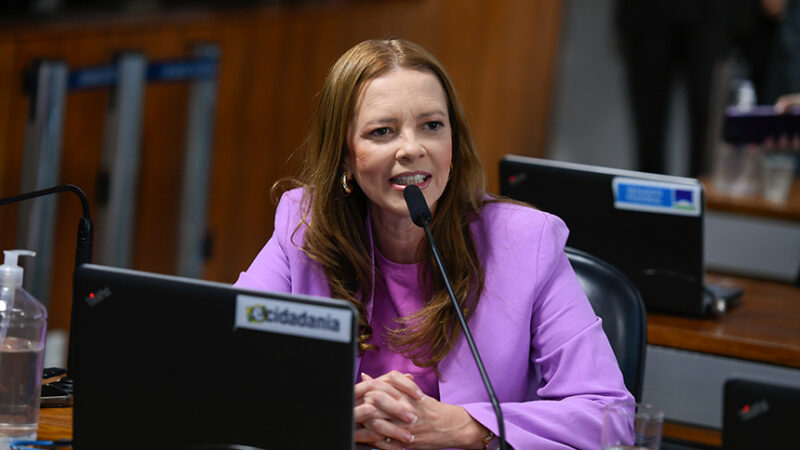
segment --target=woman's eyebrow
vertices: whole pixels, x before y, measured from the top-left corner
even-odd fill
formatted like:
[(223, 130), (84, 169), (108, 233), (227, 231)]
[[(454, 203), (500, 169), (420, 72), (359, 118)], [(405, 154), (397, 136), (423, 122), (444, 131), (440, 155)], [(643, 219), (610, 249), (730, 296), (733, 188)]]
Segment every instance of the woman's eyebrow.
[(443, 111), (439, 110), (435, 110), (431, 111), (422, 113), (417, 116), (419, 118), (424, 118), (432, 116), (445, 116), (446, 118), (446, 114)]
[(393, 124), (397, 122), (397, 120), (393, 118), (389, 117), (383, 117), (381, 118), (371, 119), (364, 123), (364, 126), (381, 125), (389, 124)]

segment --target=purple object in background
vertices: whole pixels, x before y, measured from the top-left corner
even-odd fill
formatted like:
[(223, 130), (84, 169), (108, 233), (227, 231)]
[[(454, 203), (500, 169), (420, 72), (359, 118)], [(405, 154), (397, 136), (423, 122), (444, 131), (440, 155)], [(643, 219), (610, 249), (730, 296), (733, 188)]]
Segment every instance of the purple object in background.
[(745, 109), (734, 106), (726, 108), (724, 126), (724, 140), (734, 144), (744, 144), (751, 143), (760, 144), (769, 137), (778, 138), (783, 135), (790, 138), (796, 135), (800, 135), (800, 107), (792, 107), (785, 113), (781, 114), (777, 113), (772, 105), (763, 105)]

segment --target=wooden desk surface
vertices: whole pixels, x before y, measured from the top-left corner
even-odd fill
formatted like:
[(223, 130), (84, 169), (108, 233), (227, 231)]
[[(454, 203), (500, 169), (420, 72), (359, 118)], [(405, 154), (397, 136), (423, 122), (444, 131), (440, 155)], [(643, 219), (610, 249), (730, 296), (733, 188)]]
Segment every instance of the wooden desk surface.
[(721, 317), (709, 319), (700, 319), (653, 313), (648, 313), (648, 343), (650, 344), (800, 368), (800, 289), (789, 284), (716, 274), (710, 274), (708, 280), (721, 284), (729, 284), (744, 288), (745, 292), (738, 305)]
[(710, 181), (710, 177), (703, 177), (699, 179), (703, 182), (706, 192), (706, 198), (707, 210), (714, 210), (753, 216), (767, 217), (800, 222), (800, 180), (794, 180), (787, 203), (783, 204), (778, 204), (767, 202), (760, 196), (734, 197), (718, 192)]
[(72, 434), (73, 424), (72, 407), (66, 407), (64, 408), (44, 408), (40, 409), (39, 425), (37, 434), (39, 439), (45, 440), (72, 439)]

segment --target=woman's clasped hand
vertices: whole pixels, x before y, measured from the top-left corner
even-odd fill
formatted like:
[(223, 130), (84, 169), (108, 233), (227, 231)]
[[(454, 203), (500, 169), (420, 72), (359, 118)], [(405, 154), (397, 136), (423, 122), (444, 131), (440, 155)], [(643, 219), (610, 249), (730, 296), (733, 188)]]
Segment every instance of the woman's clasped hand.
[(377, 378), (361, 373), (361, 381), (355, 385), (356, 402), (355, 415), (356, 429), (355, 433), (356, 441), (368, 443), (376, 448), (388, 450), (398, 450), (410, 447), (417, 449), (440, 449), (445, 442), (451, 445), (461, 439), (464, 443), (457, 445), (463, 448), (468, 448), (469, 443), (477, 442), (489, 432), (473, 420), (463, 408), (442, 403), (431, 397), (425, 395), (414, 382), (413, 375), (392, 371)]

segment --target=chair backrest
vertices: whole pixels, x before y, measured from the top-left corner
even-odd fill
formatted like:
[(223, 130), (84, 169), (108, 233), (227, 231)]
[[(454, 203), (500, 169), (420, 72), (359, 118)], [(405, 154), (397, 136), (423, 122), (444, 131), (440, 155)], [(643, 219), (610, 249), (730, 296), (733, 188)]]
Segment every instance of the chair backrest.
[(566, 252), (569, 260), (595, 312), (603, 321), (602, 325), (618, 361), (626, 386), (636, 399), (640, 400), (643, 379), (647, 328), (645, 307), (638, 290), (629, 278), (613, 266), (603, 260), (583, 251), (567, 247)]

